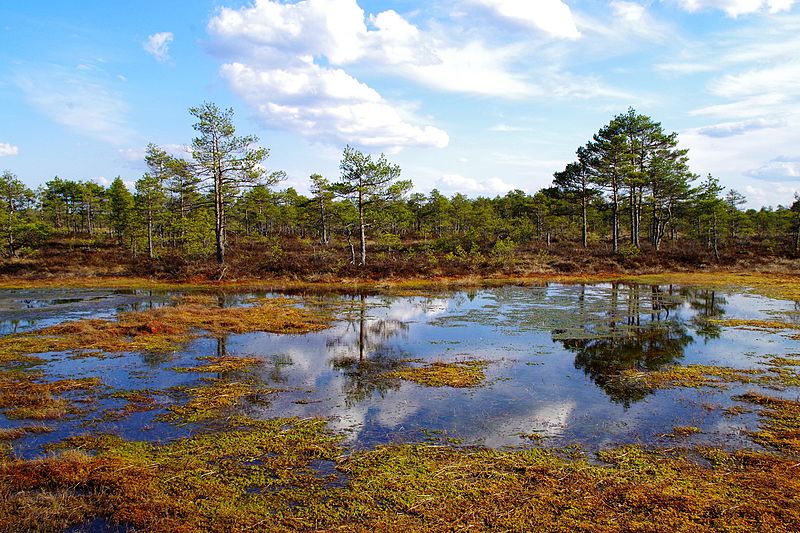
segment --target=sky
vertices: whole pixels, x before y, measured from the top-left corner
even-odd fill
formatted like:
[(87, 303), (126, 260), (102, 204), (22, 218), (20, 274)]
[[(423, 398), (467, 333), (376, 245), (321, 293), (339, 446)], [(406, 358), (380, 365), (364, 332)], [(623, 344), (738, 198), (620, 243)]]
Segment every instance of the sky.
[(550, 184), (553, 174), (575, 158), (575, 151), (615, 115), (632, 107), (678, 133), (681, 146), (689, 149), (691, 169), (699, 175), (714, 174), (725, 187), (744, 193), (751, 207), (790, 205), (800, 186), (800, 4), (794, 0), (665, 0), (604, 2), (589, 0), (301, 0), (143, 0), (120, 2), (81, 0), (0, 1), (0, 170), (8, 169), (33, 188), (57, 176), (108, 184), (118, 174), (130, 185), (144, 173), (144, 149), (151, 141), (179, 155), (195, 136), (189, 108), (208, 101), (234, 109), (238, 134), (255, 134), (270, 151), (267, 169), (285, 171), (288, 179), (278, 186), (308, 192), (308, 176), (318, 172), (335, 182), (343, 149), (348, 144), (370, 153), (385, 153), (420, 192), (493, 196), (516, 188), (532, 193)]

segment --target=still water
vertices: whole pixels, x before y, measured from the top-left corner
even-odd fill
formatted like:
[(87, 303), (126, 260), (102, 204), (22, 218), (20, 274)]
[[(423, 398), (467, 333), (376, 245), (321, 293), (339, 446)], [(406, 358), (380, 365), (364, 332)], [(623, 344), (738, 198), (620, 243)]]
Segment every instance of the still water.
[[(177, 353), (166, 355), (127, 353), (98, 358), (45, 353), (47, 379), (100, 376), (107, 389), (86, 405), (83, 414), (53, 423), (54, 433), (27, 436), (14, 443), (15, 452), (26, 457), (41, 453), (43, 444), (86, 432), (111, 432), (126, 438), (161, 441), (213, 429), (213, 425), (177, 425), (155, 419), (164, 409), (135, 414), (110, 422), (102, 414), (125, 404), (110, 394), (127, 390), (150, 390), (164, 407), (182, 400), (173, 387), (199, 383), (200, 375), (174, 372), (175, 367), (196, 365), (198, 356), (225, 354), (256, 357), (264, 361), (247, 376), (280, 391), (236, 408), (252, 417), (322, 417), (355, 448), (395, 442), (436, 441), (498, 447), (578, 445), (589, 451), (616, 444), (672, 445), (674, 426), (697, 426), (703, 432), (681, 440), (680, 444), (712, 444), (731, 449), (755, 446), (744, 433), (757, 427), (757, 413), (726, 414), (723, 408), (738, 404), (731, 397), (758, 387), (736, 384), (725, 389), (687, 388), (654, 391), (615, 379), (625, 369), (653, 370), (672, 365), (702, 364), (758, 369), (766, 357), (800, 352), (800, 343), (779, 332), (726, 328), (713, 321), (724, 318), (800, 321), (797, 303), (771, 299), (746, 292), (713, 291), (687, 287), (614, 284), (548, 286), (516, 286), (417, 296), (331, 295), (293, 296), (301, 306), (334, 305), (338, 317), (329, 330), (301, 335), (257, 333), (197, 338)], [(119, 312), (172, 304), (174, 294), (137, 291), (84, 290), (29, 290), (0, 292), (0, 333), (23, 332), (78, 318), (110, 318)], [(484, 385), (471, 389), (433, 388), (385, 377), (386, 372), (413, 363), (473, 359), (489, 360)], [(224, 305), (245, 305), (256, 294), (219, 294)], [(797, 399), (797, 387), (768, 393)], [(0, 416), (0, 427), (23, 425)]]

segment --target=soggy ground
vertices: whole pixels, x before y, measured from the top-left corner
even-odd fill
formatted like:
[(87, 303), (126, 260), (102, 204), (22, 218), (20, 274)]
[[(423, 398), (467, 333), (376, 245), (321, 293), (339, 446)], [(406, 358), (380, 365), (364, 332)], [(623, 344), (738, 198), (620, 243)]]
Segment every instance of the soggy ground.
[[(493, 447), (566, 446), (576, 444), (589, 452), (627, 443), (666, 447), (675, 443), (717, 446), (728, 450), (760, 448), (747, 434), (758, 427), (757, 411), (735, 398), (749, 391), (767, 392), (772, 396), (797, 400), (796, 373), (787, 380), (729, 382), (719, 386), (652, 387), (630, 376), (673, 367), (699, 365), (768, 371), (771, 359), (800, 353), (800, 341), (778, 328), (729, 327), (730, 320), (780, 321), (789, 326), (800, 323), (798, 304), (748, 293), (682, 287), (617, 284), (516, 286), (414, 296), (314, 295), (292, 297), (295, 303), (311, 311), (334, 313), (330, 328), (302, 334), (268, 333), (220, 333), (189, 339), (181, 348), (165, 353), (42, 353), (44, 380), (99, 378), (103, 385), (89, 394), (68, 392), (80, 408), (74, 413), (44, 422), (54, 431), (29, 433), (11, 442), (14, 454), (29, 458), (43, 454), (43, 446), (86, 432), (115, 434), (125, 439), (162, 442), (213, 429), (219, 420), (240, 414), (256, 419), (325, 417), (351, 448), (363, 449), (386, 443), (437, 442)], [(0, 295), (0, 333), (30, 332), (79, 319), (112, 319), (119, 313), (174, 305), (179, 294), (136, 290), (33, 289), (3, 291)], [(169, 410), (187, 402), (187, 392), (210, 379), (252, 387), (214, 415), (176, 421)], [(434, 386), (402, 378), (404, 369), (414, 369), (435, 362), (481, 363), (485, 377), (473, 387)], [(257, 363), (225, 372), (184, 371), (201, 364), (205, 356), (247, 357)], [(275, 295), (218, 293), (209, 302), (222, 307), (252, 306), (257, 299)], [(0, 429), (13, 429), (30, 423), (0, 416)]]

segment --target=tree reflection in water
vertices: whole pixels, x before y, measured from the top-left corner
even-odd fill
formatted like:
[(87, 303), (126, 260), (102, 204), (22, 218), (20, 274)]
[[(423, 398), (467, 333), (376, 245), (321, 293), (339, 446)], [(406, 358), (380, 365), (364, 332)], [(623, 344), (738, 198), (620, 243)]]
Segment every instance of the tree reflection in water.
[(366, 296), (362, 294), (351, 299), (351, 305), (345, 316), (346, 327), (343, 333), (327, 340), (327, 347), (333, 355), (331, 363), (334, 368), (342, 372), (345, 379), (343, 386), (346, 405), (351, 406), (368, 398), (377, 392), (382, 398), (387, 391), (399, 389), (398, 380), (385, 377), (388, 372), (408, 364), (399, 353), (384, 346), (392, 338), (409, 330), (408, 324), (400, 320), (389, 318), (373, 318), (368, 316)]
[[(613, 283), (607, 300), (603, 300), (607, 307), (597, 315), (598, 300), (593, 301), (591, 313), (586, 307), (582, 288), (577, 301), (576, 311), (585, 325), (580, 331), (568, 330), (553, 330), (553, 339), (559, 341), (566, 349), (575, 352), (575, 367), (584, 371), (612, 400), (627, 407), (645, 397), (650, 391), (633, 381), (618, 379), (624, 370), (652, 371), (677, 362), (683, 356), (685, 348), (695, 341), (685, 324), (670, 312), (686, 300), (691, 306), (702, 305), (709, 316), (720, 316), (722, 302), (713, 294), (703, 294), (709, 291), (682, 291), (678, 294), (671, 285), (665, 289), (654, 285), (648, 290), (636, 285), (624, 285)], [(712, 330), (698, 333), (704, 336), (713, 334)]]

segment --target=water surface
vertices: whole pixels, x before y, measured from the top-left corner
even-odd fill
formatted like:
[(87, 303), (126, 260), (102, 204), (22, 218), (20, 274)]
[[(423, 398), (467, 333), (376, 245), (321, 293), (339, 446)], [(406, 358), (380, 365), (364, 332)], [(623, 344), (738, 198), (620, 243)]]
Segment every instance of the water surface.
[[(126, 438), (163, 441), (211, 428), (156, 421), (163, 410), (134, 414), (122, 420), (107, 422), (102, 414), (125, 403), (107, 395), (118, 390), (151, 389), (165, 406), (184, 400), (172, 387), (199, 383), (199, 375), (174, 372), (174, 366), (196, 366), (198, 356), (224, 354), (256, 357), (264, 361), (247, 376), (279, 391), (265, 401), (245, 402), (237, 409), (255, 417), (326, 417), (354, 448), (384, 443), (434, 440), (495, 447), (579, 445), (592, 451), (611, 444), (638, 443), (653, 445), (675, 444), (673, 426), (696, 426), (703, 431), (679, 443), (712, 444), (731, 449), (756, 446), (744, 434), (758, 426), (755, 412), (729, 417), (722, 409), (737, 404), (731, 397), (756, 387), (738, 384), (725, 389), (682, 389), (651, 391), (615, 379), (623, 369), (654, 370), (670, 365), (706, 364), (745, 368), (761, 367), (766, 356), (800, 353), (800, 343), (779, 332), (723, 328), (712, 319), (729, 318), (798, 320), (798, 304), (751, 294), (680, 287), (615, 284), (548, 286), (514, 286), (418, 296), (294, 296), (301, 305), (336, 305), (337, 319), (329, 330), (300, 335), (258, 333), (199, 338), (171, 355), (126, 353), (100, 358), (46, 353), (48, 379), (100, 376), (107, 388), (95, 403), (87, 403), (85, 414), (54, 423), (55, 433), (28, 436), (13, 443), (18, 454), (35, 455), (45, 443), (89, 431), (113, 432)], [(31, 330), (63, 321), (89, 317), (109, 318), (122, 311), (169, 305), (173, 294), (134, 291), (48, 290), (4, 291), (0, 296), (0, 330), (3, 334)], [(385, 377), (387, 372), (406, 365), (473, 358), (490, 361), (484, 386), (469, 389), (433, 388)], [(222, 305), (244, 305), (257, 294), (220, 294)], [(798, 388), (770, 393), (797, 398)], [(23, 425), (0, 417), (0, 427)]]

